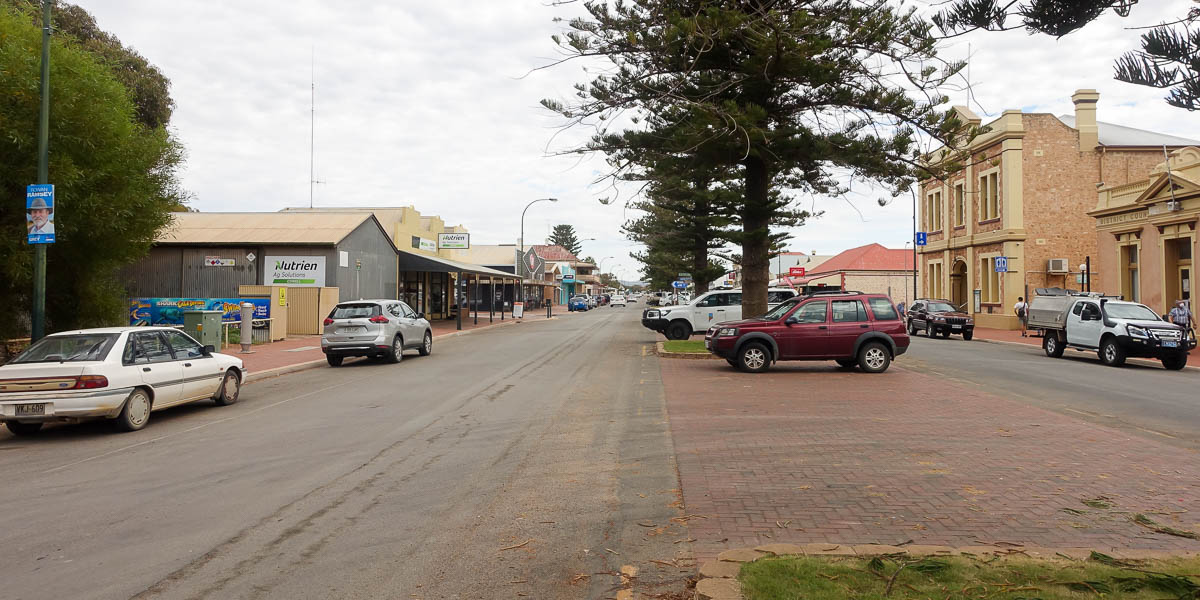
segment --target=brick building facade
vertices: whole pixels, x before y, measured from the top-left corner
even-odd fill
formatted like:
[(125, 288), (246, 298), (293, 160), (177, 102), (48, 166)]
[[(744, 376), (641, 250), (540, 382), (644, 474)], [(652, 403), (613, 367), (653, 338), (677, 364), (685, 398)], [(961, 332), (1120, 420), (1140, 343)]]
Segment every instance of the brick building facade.
[[(920, 249), (920, 289), (923, 296), (947, 299), (973, 313), (981, 327), (1014, 328), (1020, 326), (1011, 308), (1020, 296), (1028, 297), (1034, 288), (1055, 286), (1080, 289), (1080, 265), (1090, 256), (1097, 259), (1095, 220), (1087, 213), (1095, 208), (1097, 188), (1103, 185), (1121, 185), (1144, 178), (1147, 171), (1162, 160), (1162, 145), (1177, 149), (1193, 141), (1102, 122), (1095, 119), (1100, 95), (1094, 90), (1078, 90), (1072, 97), (1076, 114), (1067, 116), (1007, 110), (970, 143), (968, 165), (944, 181), (932, 180), (922, 182), (919, 198), (919, 228), (927, 232), (928, 244)], [(963, 107), (955, 107), (964, 120), (979, 126), (981, 119)], [(1093, 289), (1103, 284), (1100, 270), (1093, 268)], [(997, 258), (1007, 258), (1007, 272), (996, 272)]]

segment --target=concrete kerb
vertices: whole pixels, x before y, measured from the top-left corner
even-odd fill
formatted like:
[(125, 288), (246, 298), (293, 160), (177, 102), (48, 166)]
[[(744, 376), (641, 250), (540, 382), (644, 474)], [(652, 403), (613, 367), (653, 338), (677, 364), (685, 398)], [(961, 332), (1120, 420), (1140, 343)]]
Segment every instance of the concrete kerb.
[[(993, 344), (1007, 345), (1014, 346), (1039, 349), (1040, 345), (1035, 345), (1018, 342), (1003, 340), (997, 340), (980, 337), (976, 337), (975, 340)], [(1128, 361), (1145, 366), (1161, 366), (1160, 362), (1151, 359), (1135, 358), (1129, 358)], [(1185, 370), (1200, 371), (1200, 367), (1188, 365), (1184, 367)]]
[(665, 351), (665, 342), (660, 341), (656, 343), (656, 354), (661, 357), (666, 358), (689, 359), (695, 360), (716, 359), (720, 358), (708, 352), (700, 353), (691, 353), (671, 352)]
[[(266, 379), (320, 367), (327, 364), (327, 360), (321, 359), (250, 373), (246, 378), (245, 385)], [(520, 320), (500, 322), (472, 329), (441, 334), (434, 336), (435, 340), (442, 339), (464, 335), (504, 325), (513, 325), (524, 322)], [(552, 317), (548, 319), (539, 319), (531, 322), (543, 322), (557, 319), (559, 317)]]
[[(740, 584), (737, 579), (741, 566), (765, 557), (788, 556), (842, 556), (869, 557), (899, 554), (914, 557), (949, 556), (1002, 557), (1025, 557), (1034, 559), (1087, 560), (1093, 551), (1086, 548), (1045, 548), (1030, 546), (973, 546), (956, 548), (947, 546), (925, 545), (896, 546), (869, 544), (808, 543), (804, 544), (768, 544), (755, 547), (729, 550), (720, 553), (715, 561), (708, 562), (700, 567), (695, 596), (695, 600), (743, 600)], [(1200, 555), (1197, 551), (1175, 552), (1127, 549), (1102, 552), (1119, 560), (1161, 560), (1173, 558), (1188, 558)]]

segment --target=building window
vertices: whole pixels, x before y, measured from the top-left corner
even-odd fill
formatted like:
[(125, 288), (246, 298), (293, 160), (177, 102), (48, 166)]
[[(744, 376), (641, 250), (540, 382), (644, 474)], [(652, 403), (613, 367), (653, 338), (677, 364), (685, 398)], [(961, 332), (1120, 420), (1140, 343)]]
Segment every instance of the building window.
[(942, 196), (940, 191), (927, 194), (926, 203), (926, 231), (930, 232), (934, 232), (942, 230), (943, 216), (943, 211)]
[(957, 183), (954, 188), (954, 225), (959, 228), (965, 224), (965, 193), (963, 183)]
[(1119, 247), (1121, 271), (1121, 292), (1124, 299), (1134, 302), (1140, 302), (1138, 257), (1139, 251), (1137, 245), (1127, 245)]
[(979, 183), (980, 205), (980, 221), (986, 221), (999, 217), (999, 187), (998, 172), (994, 171), (979, 177)]
[(1000, 274), (995, 270), (996, 257), (987, 257), (981, 259), (980, 287), (981, 291), (981, 302), (986, 303), (1000, 303)]
[(940, 262), (932, 262), (927, 264), (927, 286), (926, 284), (927, 297), (934, 298), (942, 298), (944, 290), (943, 285), (943, 264)]

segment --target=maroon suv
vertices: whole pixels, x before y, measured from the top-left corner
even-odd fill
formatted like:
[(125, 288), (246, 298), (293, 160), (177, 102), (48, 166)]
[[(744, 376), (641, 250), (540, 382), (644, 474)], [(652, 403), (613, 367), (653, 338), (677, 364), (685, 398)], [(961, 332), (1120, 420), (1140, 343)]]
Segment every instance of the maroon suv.
[(764, 372), (774, 362), (781, 360), (833, 360), (843, 367), (850, 368), (857, 365), (868, 373), (880, 373), (888, 368), (892, 359), (908, 350), (910, 339), (893, 303), (886, 295), (834, 291), (796, 297), (777, 306), (760, 318), (720, 323), (706, 331), (705, 346), (711, 352), (727, 360), (731, 365), (748, 372)]

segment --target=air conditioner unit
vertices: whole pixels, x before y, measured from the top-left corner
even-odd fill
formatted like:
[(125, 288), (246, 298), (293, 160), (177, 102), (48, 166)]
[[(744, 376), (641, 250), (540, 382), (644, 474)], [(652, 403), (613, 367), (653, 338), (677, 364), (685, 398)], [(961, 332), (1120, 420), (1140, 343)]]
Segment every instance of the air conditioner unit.
[(1047, 272), (1052, 273), (1069, 273), (1069, 261), (1065, 258), (1055, 258), (1048, 260)]

